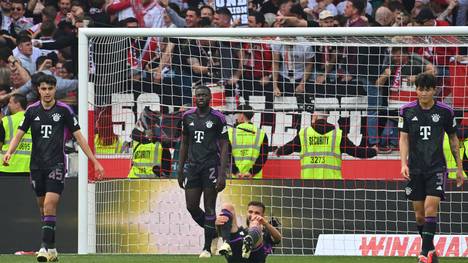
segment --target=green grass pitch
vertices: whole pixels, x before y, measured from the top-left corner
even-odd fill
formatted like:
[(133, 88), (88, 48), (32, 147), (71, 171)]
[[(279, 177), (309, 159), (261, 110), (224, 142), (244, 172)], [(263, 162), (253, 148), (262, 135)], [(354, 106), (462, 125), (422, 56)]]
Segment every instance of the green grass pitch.
[[(209, 259), (200, 259), (195, 255), (136, 255), (85, 255), (61, 254), (59, 258), (59, 262), (74, 263), (164, 263), (168, 262), (172, 263), (222, 263), (226, 262), (220, 255)], [(268, 263), (304, 263), (308, 262), (315, 263), (399, 263), (416, 263), (416, 258), (406, 257), (347, 257), (325, 256), (270, 256), (267, 260)], [(9, 255), (0, 255), (0, 262), (5, 263), (36, 262), (35, 257), (25, 255), (21, 256)], [(468, 262), (466, 258), (441, 258), (439, 262), (446, 263), (464, 263)]]

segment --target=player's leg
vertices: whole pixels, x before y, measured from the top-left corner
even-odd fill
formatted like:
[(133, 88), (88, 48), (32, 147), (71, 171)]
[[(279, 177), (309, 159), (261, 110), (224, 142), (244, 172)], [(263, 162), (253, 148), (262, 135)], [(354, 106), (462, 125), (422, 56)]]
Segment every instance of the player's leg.
[(245, 236), (243, 240), (242, 255), (243, 258), (249, 258), (252, 251), (253, 250), (261, 246), (263, 242), (262, 230), (262, 226), (259, 222), (255, 221), (251, 221), (248, 230), (248, 234)]
[(425, 221), (425, 220), (424, 201), (414, 201), (412, 202), (415, 215), (416, 224), (418, 232), (422, 239), (422, 234)]
[(204, 187), (203, 190), (204, 203), (205, 213), (205, 218), (204, 231), (205, 241), (203, 251), (207, 251), (211, 253), (211, 249), (211, 245), (213, 240), (216, 236), (216, 230), (215, 226), (216, 214), (215, 209), (216, 207), (217, 193), (216, 189), (212, 186), (208, 187)]
[(202, 193), (202, 189), (201, 187), (197, 187), (195, 188), (186, 188), (185, 193), (186, 203), (186, 207), (188, 211), (192, 217), (195, 222), (202, 227), (204, 227), (205, 221), (205, 213), (200, 207), (200, 201)]
[(229, 242), (231, 239), (231, 233), (237, 233), (238, 229), (238, 226), (236, 218), (235, 209), (233, 205), (229, 203), (224, 203), (221, 208), (221, 212), (220, 212), (219, 216), (223, 216), (227, 218), (227, 221), (222, 225), (218, 226), (218, 231), (224, 242), (223, 243), (219, 250), (219, 253), (227, 257), (232, 255), (232, 248)]
[(427, 256), (428, 263), (435, 263), (438, 261), (435, 252), (435, 248), (433, 242), (437, 227), (437, 217), (438, 209), (440, 202), (440, 197), (434, 196), (427, 196), (424, 204), (425, 216), (425, 222), (422, 234), (423, 241), (422, 244), (422, 254)]

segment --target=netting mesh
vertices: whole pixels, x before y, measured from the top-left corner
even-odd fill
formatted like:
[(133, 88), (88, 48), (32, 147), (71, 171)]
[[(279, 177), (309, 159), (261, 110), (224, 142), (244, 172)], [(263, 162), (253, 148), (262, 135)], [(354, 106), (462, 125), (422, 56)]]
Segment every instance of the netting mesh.
[[(161, 162), (137, 173), (146, 178), (173, 178), (177, 167), (181, 112), (193, 106), (193, 88), (201, 83), (212, 90), (212, 106), (224, 112), (230, 125), (235, 123), (235, 110), (239, 105), (248, 104), (254, 108), (253, 124), (264, 130), (269, 142), (269, 159), (263, 168), (263, 180), (231, 181), (218, 203), (229, 200), (241, 207), (254, 198), (266, 203), (271, 214), (279, 219), (284, 240), (274, 253), (283, 254), (311, 254), (315, 252), (319, 234), (416, 234), (411, 207), (403, 196), (404, 182), (400, 181), (397, 121), (397, 111), (400, 106), (415, 99), (414, 77), (420, 73), (427, 72), (437, 75), (437, 99), (452, 105), (463, 137), (466, 115), (467, 60), (458, 54), (468, 48), (467, 36), (381, 37), (272, 37), (261, 38), (184, 38), (92, 37), (89, 42), (90, 72), (89, 78), (94, 95), (89, 102), (92, 107), (90, 123), (94, 125), (94, 148), (100, 160), (107, 160), (106, 173), (114, 178), (127, 178), (135, 162), (135, 146), (149, 142), (162, 145)], [(96, 200), (97, 253), (198, 253), (203, 242), (202, 230), (196, 227), (185, 210), (182, 194), (174, 180), (121, 180), (97, 183)], [(324, 127), (328, 123), (340, 128), (344, 134), (339, 145), (343, 161), (340, 175), (343, 180), (305, 180), (300, 170), (297, 134), (300, 129), (311, 125), (314, 112), (325, 112)], [(440, 216), (440, 232), (444, 234), (467, 234), (466, 194), (449, 184), (448, 201), (442, 204)]]

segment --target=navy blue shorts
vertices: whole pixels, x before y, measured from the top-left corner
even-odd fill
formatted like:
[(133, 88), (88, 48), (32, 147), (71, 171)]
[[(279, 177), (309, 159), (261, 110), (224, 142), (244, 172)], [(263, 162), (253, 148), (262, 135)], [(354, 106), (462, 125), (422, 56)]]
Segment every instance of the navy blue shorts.
[(31, 184), (34, 191), (37, 197), (43, 197), (48, 192), (52, 192), (61, 195), (63, 191), (64, 187), (64, 182), (66, 171), (63, 163), (61, 163), (56, 166), (50, 169), (35, 169), (30, 171), (31, 180)]
[(445, 200), (445, 183), (447, 180), (447, 172), (436, 172), (438, 173), (416, 174), (410, 174), (410, 179), (405, 189), (406, 196), (409, 200), (416, 201), (424, 201), (427, 196), (434, 196), (439, 197), (443, 200)]

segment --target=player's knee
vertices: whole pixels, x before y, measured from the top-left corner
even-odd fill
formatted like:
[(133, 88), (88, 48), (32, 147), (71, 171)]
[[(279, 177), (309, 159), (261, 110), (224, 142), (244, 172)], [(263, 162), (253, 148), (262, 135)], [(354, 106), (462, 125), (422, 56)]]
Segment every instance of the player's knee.
[(222, 209), (228, 210), (232, 215), (234, 212), (234, 206), (230, 203), (224, 203), (222, 204), (222, 208), (220, 209), (224, 210)]

